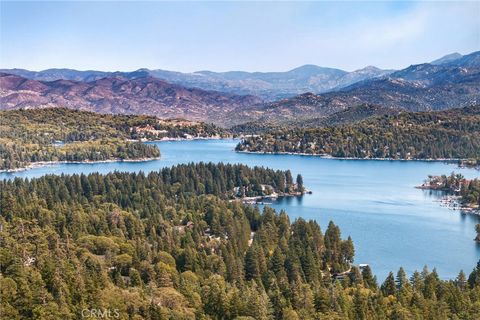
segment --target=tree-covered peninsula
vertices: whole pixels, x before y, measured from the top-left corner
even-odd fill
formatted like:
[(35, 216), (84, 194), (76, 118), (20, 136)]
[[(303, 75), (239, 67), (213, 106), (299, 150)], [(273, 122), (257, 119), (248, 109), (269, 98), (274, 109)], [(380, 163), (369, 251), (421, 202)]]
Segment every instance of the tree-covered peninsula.
[(321, 128), (287, 128), (283, 130), (276, 130), (256, 136), (248, 136), (237, 145), (236, 150), (240, 151), (270, 153), (291, 153), (325, 155), (344, 158), (363, 158), (414, 159), (463, 159), (480, 157), (480, 105), (458, 109), (454, 109), (438, 112), (403, 112), (396, 114), (388, 114), (368, 119), (351, 124)]
[(444, 191), (446, 194), (456, 196), (458, 198), (455, 204), (459, 204), (462, 209), (465, 210), (478, 211), (480, 208), (480, 179), (466, 179), (462, 174), (456, 174), (452, 172), (449, 176), (445, 175), (437, 176), (429, 176), (422, 185), (417, 187), (421, 189)]
[(78, 319), (96, 309), (120, 319), (415, 319), (475, 319), (480, 313), (480, 262), (468, 276), (462, 270), (456, 280), (441, 280), (436, 271), (414, 272), (409, 279), (401, 267), (397, 274), (390, 273), (382, 285), (373, 275), (369, 265), (360, 269), (353, 264), (354, 250), (352, 239), (342, 239), (340, 229), (332, 221), (323, 233), (317, 223), (299, 218), (292, 223), (285, 212), (276, 212), (266, 206), (262, 213), (257, 207), (244, 205), (235, 199), (234, 190), (244, 187), (249, 192), (259, 185), (267, 185), (277, 192), (290, 188), (288, 172), (234, 165), (200, 163), (172, 167), (149, 173), (119, 173), (79, 175), (47, 175), (40, 178), (5, 180), (0, 183), (0, 310), (2, 319)]
[(156, 146), (144, 144), (137, 140), (154, 140), (168, 138), (189, 138), (221, 136), (226, 134), (224, 130), (211, 125), (181, 120), (163, 120), (152, 117), (143, 116), (105, 115), (62, 108), (48, 108), (42, 109), (0, 111), (0, 170), (5, 170), (21, 168), (37, 162), (64, 161), (138, 160), (158, 157), (160, 153)]

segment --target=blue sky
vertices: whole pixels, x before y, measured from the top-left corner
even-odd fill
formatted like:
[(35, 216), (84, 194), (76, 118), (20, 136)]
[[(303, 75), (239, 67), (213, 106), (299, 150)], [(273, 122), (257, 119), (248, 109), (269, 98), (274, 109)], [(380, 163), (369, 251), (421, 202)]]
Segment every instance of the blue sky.
[(369, 65), (385, 68), (402, 68), (411, 64), (429, 61), (452, 52), (469, 53), (480, 49), (480, 2), (303, 2), (92, 2), (12, 2), (0, 1), (0, 67), (39, 70), (55, 67), (112, 71), (119, 70), (126, 71), (143, 68), (175, 70), (187, 72), (202, 70), (222, 71), (233, 70), (258, 71), (285, 71), (304, 64), (309, 64), (353, 70)]

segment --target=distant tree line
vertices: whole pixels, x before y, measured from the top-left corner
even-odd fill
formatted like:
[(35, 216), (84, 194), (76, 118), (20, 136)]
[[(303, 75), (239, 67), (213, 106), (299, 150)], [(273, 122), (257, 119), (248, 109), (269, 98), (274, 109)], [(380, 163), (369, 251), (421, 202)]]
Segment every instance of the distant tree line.
[[(154, 117), (127, 115), (105, 115), (62, 108), (48, 108), (22, 110), (0, 111), (0, 170), (21, 168), (33, 163), (43, 161), (100, 161), (118, 159), (124, 160), (129, 159), (156, 158), (161, 154), (155, 145), (146, 145), (137, 140), (144, 139), (153, 140), (165, 137), (178, 138), (187, 135), (194, 137), (223, 136), (227, 134), (224, 130), (213, 125), (198, 123), (182, 123), (188, 121), (176, 120), (160, 120)], [(144, 127), (153, 128), (153, 132), (139, 129)]]
[(246, 137), (236, 147), (236, 151), (285, 153), (322, 154), (336, 157), (357, 158), (425, 159), (480, 158), (480, 106), (438, 112), (404, 112), (397, 114), (380, 116), (351, 124), (321, 128), (287, 128), (283, 130), (276, 130), (256, 136)]

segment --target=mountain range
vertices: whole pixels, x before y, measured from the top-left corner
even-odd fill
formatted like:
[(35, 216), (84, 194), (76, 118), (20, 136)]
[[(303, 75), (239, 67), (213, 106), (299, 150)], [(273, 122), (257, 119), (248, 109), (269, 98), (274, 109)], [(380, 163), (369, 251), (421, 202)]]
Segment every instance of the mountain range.
[(80, 71), (68, 69), (51, 69), (38, 72), (19, 69), (4, 69), (0, 75), (0, 109), (6, 109), (59, 106), (105, 113), (136, 114), (148, 114), (163, 117), (183, 117), (188, 119), (207, 121), (226, 126), (253, 121), (287, 121), (327, 117), (357, 105), (374, 105), (392, 109), (421, 110), (439, 110), (476, 104), (480, 101), (480, 51), (467, 55), (451, 54), (431, 62), (412, 66), (396, 71), (368, 67), (352, 72), (329, 68), (307, 65), (285, 72), (240, 72), (236, 71), (219, 73), (208, 71), (184, 73), (170, 71), (141, 69), (133, 72)]
[(445, 59), (445, 62), (432, 64), (428, 63), (410, 66), (402, 70), (396, 71), (382, 77), (360, 81), (343, 88), (321, 94), (316, 94), (309, 92), (297, 96), (263, 104), (259, 106), (251, 106), (234, 114), (233, 122), (237, 123), (251, 121), (267, 122), (286, 121), (326, 117), (354, 106), (365, 104), (412, 111), (419, 111), (440, 110), (478, 104), (480, 100), (480, 51), (453, 59)]
[(92, 81), (86, 82), (67, 80), (43, 81), (33, 80), (10, 74), (0, 73), (0, 110), (25, 108), (64, 107), (81, 110), (117, 114), (136, 114), (153, 115), (163, 118), (187, 118), (193, 120), (207, 120), (218, 123), (230, 112), (260, 103), (262, 100), (254, 96), (244, 96), (185, 87), (169, 83), (152, 77), (136, 78), (131, 80), (117, 76), (111, 76)]
[(390, 73), (394, 70), (384, 70), (371, 66), (351, 72), (338, 69), (321, 67), (314, 65), (305, 65), (286, 72), (251, 72), (237, 71), (223, 72), (201, 71), (190, 73), (183, 73), (174, 71), (141, 69), (131, 72), (121, 72), (81, 71), (69, 69), (50, 69), (38, 72), (21, 69), (4, 69), (0, 71), (6, 73), (13, 74), (34, 80), (47, 81), (54, 81), (60, 79), (87, 82), (98, 80), (107, 77), (121, 77), (127, 79), (133, 79), (151, 77), (159, 79), (175, 84), (188, 87), (225, 92), (240, 95), (255, 95), (267, 100), (274, 100), (296, 95), (309, 91), (319, 93), (344, 87), (359, 81), (379, 77)]

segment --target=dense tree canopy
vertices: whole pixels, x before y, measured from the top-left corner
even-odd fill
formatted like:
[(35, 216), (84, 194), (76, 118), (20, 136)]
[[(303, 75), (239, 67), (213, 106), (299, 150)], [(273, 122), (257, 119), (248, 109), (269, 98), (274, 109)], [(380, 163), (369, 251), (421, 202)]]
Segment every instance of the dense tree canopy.
[(267, 184), (275, 188), (285, 188), (293, 177), (286, 172), (235, 165), (191, 164), (173, 167), (150, 173), (121, 173), (78, 175), (46, 176), (29, 180), (21, 178), (0, 182), (0, 265), (1, 317), (7, 319), (79, 319), (84, 309), (111, 310), (118, 313), (120, 319), (442, 319), (475, 319), (480, 313), (480, 262), (467, 277), (462, 271), (455, 281), (441, 281), (435, 270), (415, 272), (409, 280), (401, 268), (395, 277), (391, 274), (381, 286), (368, 266), (360, 270), (353, 265), (354, 251), (352, 238), (342, 239), (340, 229), (331, 221), (324, 233), (316, 222), (298, 219), (292, 223), (285, 212), (276, 212), (267, 206), (263, 211), (231, 199), (231, 190), (245, 185)]
[(236, 151), (287, 153), (318, 154), (349, 158), (380, 158), (403, 159), (453, 159), (476, 158), (480, 157), (480, 106), (436, 112), (403, 112), (398, 114), (381, 116), (372, 118), (352, 124), (321, 128), (288, 128), (245, 138), (236, 147)]
[(0, 169), (13, 169), (23, 167), (35, 162), (46, 161), (93, 161), (137, 159), (158, 157), (160, 153), (156, 146), (144, 144), (136, 140), (145, 139), (159, 139), (167, 137), (172, 138), (221, 136), (227, 134), (224, 130), (211, 125), (180, 120), (161, 120), (154, 117), (125, 115), (105, 115), (62, 108), (49, 108), (21, 110), (0, 111)]

